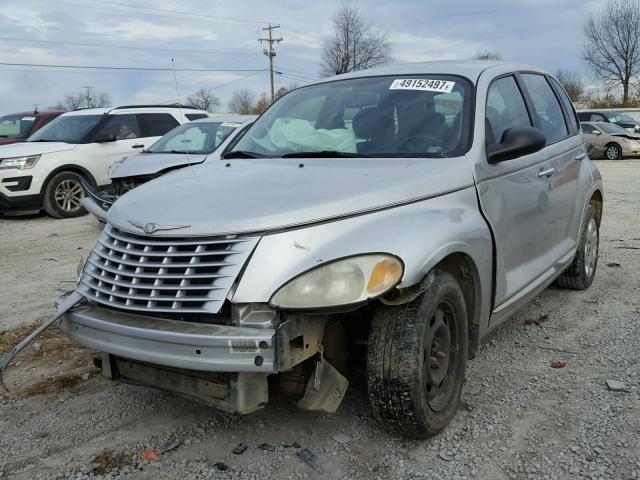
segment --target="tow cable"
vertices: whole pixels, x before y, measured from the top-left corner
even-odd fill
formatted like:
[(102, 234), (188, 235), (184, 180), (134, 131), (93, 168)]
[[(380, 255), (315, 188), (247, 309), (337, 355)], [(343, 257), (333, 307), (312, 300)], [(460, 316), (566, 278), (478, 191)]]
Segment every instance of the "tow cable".
[(62, 297), (58, 303), (56, 312), (53, 316), (44, 322), (33, 332), (12, 349), (11, 352), (0, 360), (0, 384), (7, 392), (9, 391), (3, 380), (3, 374), (17, 354), (22, 350), (46, 329), (74, 307), (84, 300), (85, 297), (77, 291), (74, 291), (65, 297)]

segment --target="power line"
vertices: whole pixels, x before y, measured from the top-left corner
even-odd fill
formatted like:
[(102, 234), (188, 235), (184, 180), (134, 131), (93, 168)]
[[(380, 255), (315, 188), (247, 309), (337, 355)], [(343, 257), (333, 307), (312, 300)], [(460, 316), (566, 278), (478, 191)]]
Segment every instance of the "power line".
[[(154, 13), (138, 12), (141, 14), (147, 16), (151, 16), (171, 19), (175, 21), (176, 19), (183, 20), (193, 20), (208, 23), (215, 23), (220, 24), (254, 28), (254, 25), (244, 23), (216, 20), (204, 18), (197, 18), (201, 16), (185, 18), (177, 17), (174, 15), (167, 15), (159, 13)], [(135, 13), (135, 11), (104, 7), (101, 7), (68, 1), (58, 0), (34, 0), (36, 1), (43, 2), (50, 5), (51, 3), (70, 6), (77, 6), (90, 9), (115, 12), (129, 14)]]
[(134, 50), (141, 50), (158, 51), (172, 53), (205, 54), (209, 55), (214, 54), (222, 54), (226, 55), (230, 54), (237, 55), (259, 55), (254, 52), (248, 52), (246, 49), (234, 51), (226, 50), (212, 50), (208, 51), (198, 50), (176, 49), (172, 49), (149, 47), (141, 47), (124, 45), (120, 45), (93, 43), (86, 43), (51, 40), (42, 40), (26, 38), (12, 37), (0, 37), (0, 41), (32, 42), (37, 43), (54, 44), (75, 46), (84, 47), (97, 47), (112, 48)]
[(182, 11), (178, 10), (149, 7), (137, 4), (130, 4), (105, 0), (87, 0), (92, 2), (135, 8), (154, 11), (179, 14), (200, 17), (216, 19), (236, 21), (247, 23), (262, 24), (269, 23), (265, 21), (261, 21), (244, 19), (229, 17), (225, 17), (209, 15), (198, 13)]
[(290, 74), (295, 75), (301, 77), (305, 77), (309, 79), (310, 80), (318, 80), (318, 78), (302, 72), (288, 68), (282, 67), (280, 65), (279, 69), (288, 72), (290, 72)]
[[(123, 67), (101, 66), (66, 65), (52, 64), (13, 63), (5, 62), (0, 62), (0, 65), (11, 66), (39, 67), (52, 68), (65, 68), (84, 69), (101, 70), (146, 71), (153, 71), (158, 72), (169, 71), (173, 71), (173, 68), (149, 67)], [(265, 70), (251, 69), (210, 69), (188, 68), (177, 68), (176, 71), (201, 72), (256, 72), (263, 71)]]

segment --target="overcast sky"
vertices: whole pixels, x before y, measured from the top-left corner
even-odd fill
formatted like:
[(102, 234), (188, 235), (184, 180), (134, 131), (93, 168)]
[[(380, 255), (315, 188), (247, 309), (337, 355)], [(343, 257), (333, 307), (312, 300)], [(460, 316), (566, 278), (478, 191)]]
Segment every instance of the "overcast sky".
[[(171, 68), (171, 58), (177, 68), (252, 70), (266, 69), (269, 63), (256, 39), (266, 34), (261, 29), (268, 21), (282, 26), (274, 32), (284, 40), (277, 48), (276, 69), (283, 73), (276, 78), (277, 85), (301, 84), (318, 76), (321, 46), (332, 33), (331, 15), (343, 3), (339, 1), (247, 0), (237, 1), (223, 0), (2, 0), (0, 7), (0, 62), (128, 67)], [(540, 66), (552, 72), (562, 68), (586, 74), (579, 58), (583, 45), (582, 26), (589, 13), (600, 11), (606, 0), (473, 0), (443, 1), (419, 0), (363, 1), (357, 2), (365, 18), (375, 26), (388, 32), (395, 62), (470, 58), (479, 50), (499, 51), (506, 59)], [(109, 92), (114, 104), (163, 103), (177, 100), (173, 72), (91, 71), (0, 65), (0, 114), (32, 109), (35, 103), (42, 108), (55, 104), (66, 93), (88, 86)], [(178, 93), (183, 97), (201, 87), (210, 88), (222, 99), (224, 111), (234, 90), (247, 87), (258, 94), (269, 89), (267, 72), (238, 71), (211, 73), (177, 72)]]

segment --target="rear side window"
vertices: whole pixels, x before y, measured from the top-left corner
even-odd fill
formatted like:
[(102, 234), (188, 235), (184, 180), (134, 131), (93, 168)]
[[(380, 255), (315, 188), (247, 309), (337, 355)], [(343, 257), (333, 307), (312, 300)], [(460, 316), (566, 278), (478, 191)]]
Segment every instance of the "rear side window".
[(578, 125), (579, 123), (572, 103), (568, 95), (562, 86), (554, 78), (549, 78), (554, 86), (563, 105), (567, 115), (571, 132), (572, 133), (578, 133)]
[(537, 74), (522, 74), (522, 78), (529, 92), (533, 105), (537, 125), (544, 133), (547, 139), (547, 143), (553, 143), (569, 135), (560, 104), (545, 76)]
[(199, 113), (188, 113), (185, 115), (188, 120), (191, 121), (204, 118), (208, 118), (208, 115)]
[(523, 126), (532, 126), (524, 99), (516, 82), (513, 76), (507, 76), (499, 79), (493, 82), (489, 88), (487, 100), (486, 115), (487, 129), (493, 136), (493, 143), (499, 143), (501, 140), (505, 131), (509, 128)]
[(150, 114), (138, 114), (137, 116), (141, 124), (143, 135), (145, 137), (153, 137), (162, 136), (180, 124), (172, 115), (165, 113), (152, 113)]

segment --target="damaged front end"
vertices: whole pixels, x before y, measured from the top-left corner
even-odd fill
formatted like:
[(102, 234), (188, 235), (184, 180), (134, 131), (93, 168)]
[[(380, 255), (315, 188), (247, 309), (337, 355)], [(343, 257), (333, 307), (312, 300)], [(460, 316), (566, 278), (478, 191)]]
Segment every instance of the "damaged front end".
[(58, 327), (74, 342), (102, 352), (96, 362), (105, 377), (129, 383), (150, 386), (178, 393), (225, 411), (247, 414), (262, 408), (268, 402), (269, 376), (292, 371), (297, 366), (306, 364), (299, 378), (302, 383), (308, 379), (305, 394), (298, 404), (302, 408), (332, 412), (337, 409), (346, 391), (348, 382), (323, 356), (323, 336), (327, 326), (328, 316), (282, 315), (263, 304), (232, 305), (230, 316), (216, 315), (208, 319), (217, 323), (205, 323), (146, 316), (108, 309), (97, 305), (87, 304), (64, 315)]

